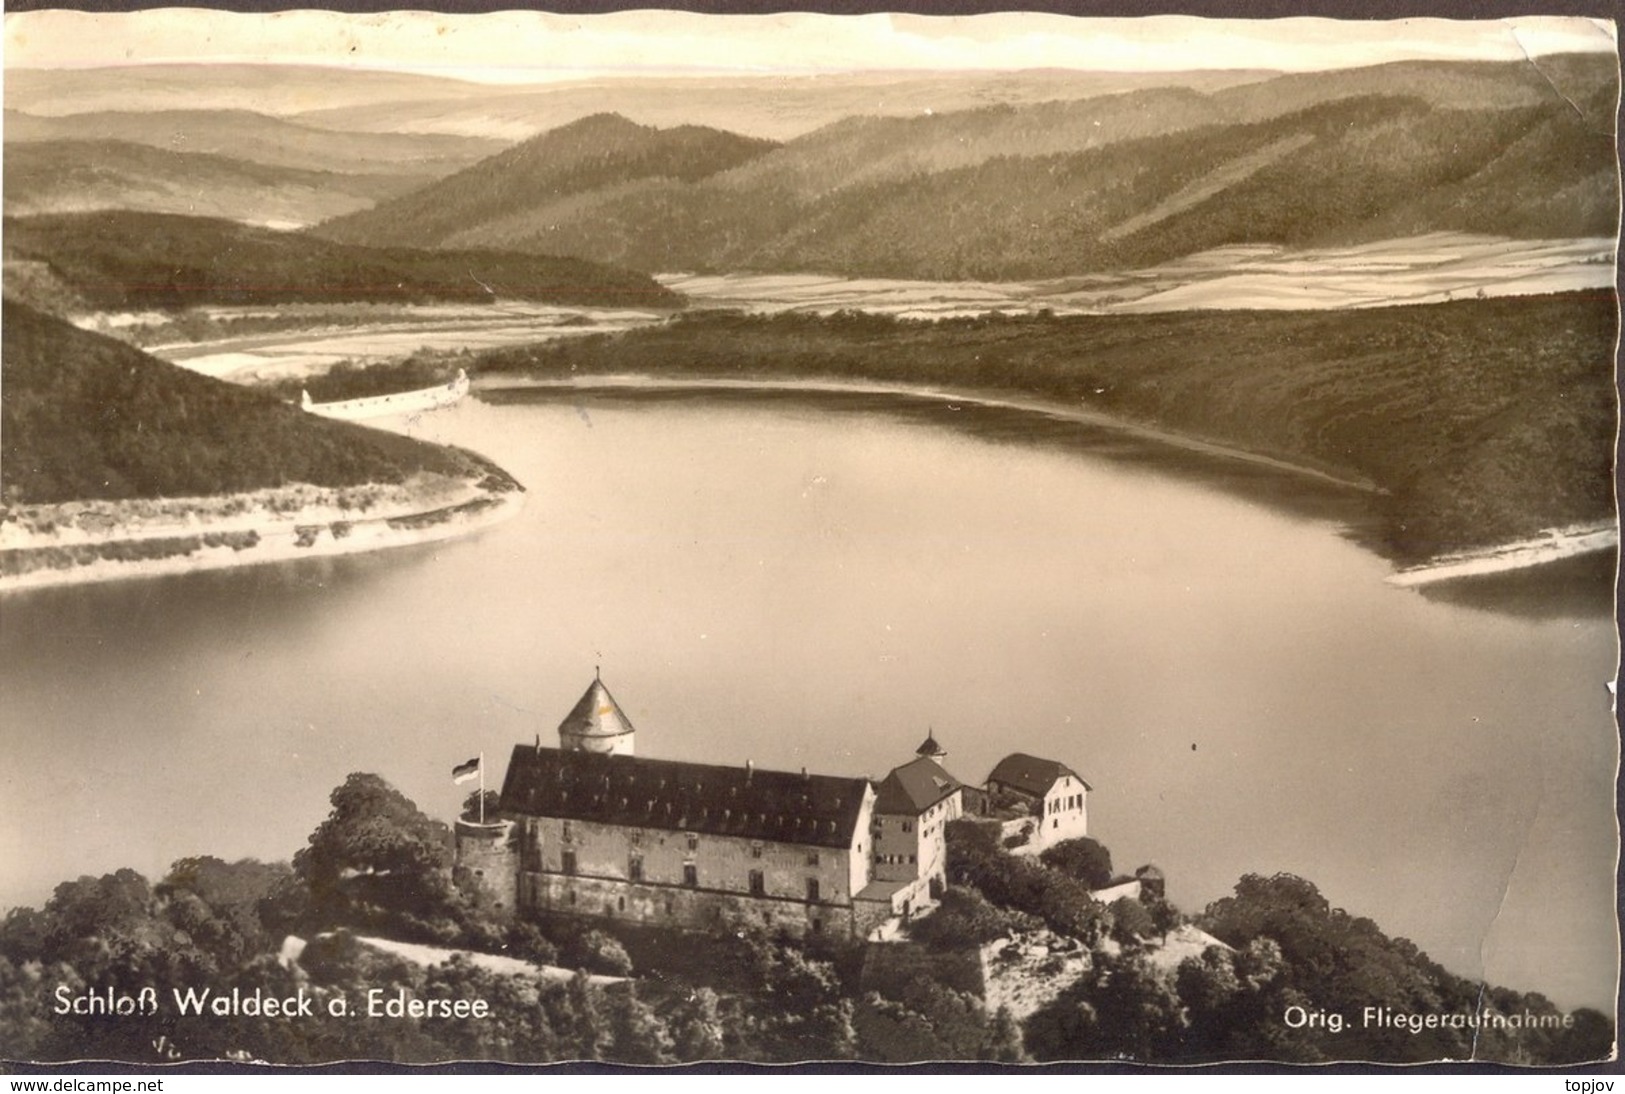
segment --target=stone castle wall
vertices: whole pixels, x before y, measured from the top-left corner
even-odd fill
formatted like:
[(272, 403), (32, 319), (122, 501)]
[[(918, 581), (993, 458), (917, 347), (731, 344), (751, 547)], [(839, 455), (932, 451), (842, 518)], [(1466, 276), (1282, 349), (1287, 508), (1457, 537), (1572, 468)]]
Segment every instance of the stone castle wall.
[(513, 915), (518, 885), (518, 858), (513, 844), (514, 824), (504, 821), (484, 825), (460, 820), (454, 826), (455, 852), (454, 882), (479, 908), (504, 916)]
[(866, 805), (850, 848), (837, 848), (544, 817), (526, 817), (517, 823), (513, 839), (514, 889), (522, 913), (603, 917), (684, 929), (708, 930), (743, 922), (796, 934), (833, 932), (848, 936), (870, 917), (854, 914), (853, 895), (869, 882), (869, 813)]

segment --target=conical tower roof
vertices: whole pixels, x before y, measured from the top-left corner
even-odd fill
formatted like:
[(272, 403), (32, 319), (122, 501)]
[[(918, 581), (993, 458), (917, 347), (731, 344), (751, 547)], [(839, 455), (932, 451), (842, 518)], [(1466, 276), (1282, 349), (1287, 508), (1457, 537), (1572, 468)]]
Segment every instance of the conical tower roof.
[(598, 739), (618, 737), (634, 733), (634, 727), (600, 679), (596, 678), (559, 726), (560, 741), (567, 745), (570, 739)]
[(947, 755), (946, 751), (934, 738), (934, 731), (928, 729), (928, 736), (916, 750), (916, 756), (938, 759)]

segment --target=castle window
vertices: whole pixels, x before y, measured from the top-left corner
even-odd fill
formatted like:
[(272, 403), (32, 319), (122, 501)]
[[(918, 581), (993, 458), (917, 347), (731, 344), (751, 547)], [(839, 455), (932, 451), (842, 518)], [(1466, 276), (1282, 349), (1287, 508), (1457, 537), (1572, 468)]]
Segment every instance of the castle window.
[(818, 878), (808, 878), (806, 881), (806, 898), (808, 902), (815, 903), (820, 900), (819, 883)]
[(573, 837), (572, 832), (572, 825), (570, 820), (564, 820), (562, 826), (562, 840), (565, 842), (572, 842)]
[(911, 829), (911, 823), (908, 821), (903, 821), (901, 825), (901, 829), (904, 834), (910, 833)]
[(822, 923), (820, 920), (814, 919), (811, 924), (813, 932), (816, 934), (822, 933)]
[(697, 873), (697, 866), (692, 863), (685, 863), (683, 867), (683, 884), (688, 887), (692, 888), (697, 887), (698, 882)]
[(820, 865), (820, 855), (818, 851), (812, 851), (807, 854), (806, 859), (806, 865), (810, 867), (816, 867)]
[(644, 862), (641, 854), (635, 854), (630, 857), (628, 867), (628, 874), (629, 880), (636, 882), (641, 882), (644, 878)]
[(574, 890), (570, 890), (567, 894), (567, 903), (572, 906), (576, 905), (577, 895)]
[(626, 907), (626, 901), (624, 896), (618, 897), (618, 910), (624, 912)]
[(562, 852), (561, 859), (562, 872), (568, 875), (575, 875), (577, 867), (576, 854), (573, 849), (567, 849)]
[(751, 870), (748, 875), (749, 891), (751, 895), (758, 896), (765, 895), (765, 881), (763, 872), (759, 870)]
[(690, 852), (697, 850), (699, 840), (697, 835), (693, 834), (689, 834), (687, 837), (687, 847)]
[(762, 858), (762, 845), (760, 841), (753, 841), (751, 845), (751, 858)]

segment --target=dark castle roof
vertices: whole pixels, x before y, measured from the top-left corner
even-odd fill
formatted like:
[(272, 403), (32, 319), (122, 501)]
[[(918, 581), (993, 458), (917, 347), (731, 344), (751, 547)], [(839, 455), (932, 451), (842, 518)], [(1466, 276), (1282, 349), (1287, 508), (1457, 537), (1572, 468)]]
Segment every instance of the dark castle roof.
[(1056, 761), (1041, 758), (1022, 753), (1012, 753), (999, 762), (987, 778), (988, 783), (999, 782), (1032, 796), (1041, 796), (1061, 777), (1069, 775), (1082, 782), (1086, 790), (1092, 791), (1092, 787), (1079, 775), (1067, 766)]
[(934, 731), (928, 730), (928, 736), (916, 750), (916, 755), (935, 759), (943, 757), (948, 754), (934, 738)]
[(877, 785), (876, 812), (889, 814), (919, 814), (961, 788), (962, 784), (931, 758), (926, 755), (895, 769)]
[(616, 737), (633, 733), (635, 729), (600, 679), (596, 678), (559, 726), (559, 734), (591, 738)]
[(867, 779), (803, 774), (519, 745), (514, 748), (501, 795), (502, 812), (579, 820), (625, 826), (835, 848), (851, 847), (868, 783)]

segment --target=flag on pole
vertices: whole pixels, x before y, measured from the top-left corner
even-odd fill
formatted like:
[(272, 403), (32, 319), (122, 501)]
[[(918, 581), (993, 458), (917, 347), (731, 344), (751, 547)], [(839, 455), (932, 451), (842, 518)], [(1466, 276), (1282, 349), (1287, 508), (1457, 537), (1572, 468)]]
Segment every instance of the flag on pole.
[(476, 757), (454, 767), (452, 773), (454, 783), (460, 784), (481, 775), (481, 757)]

